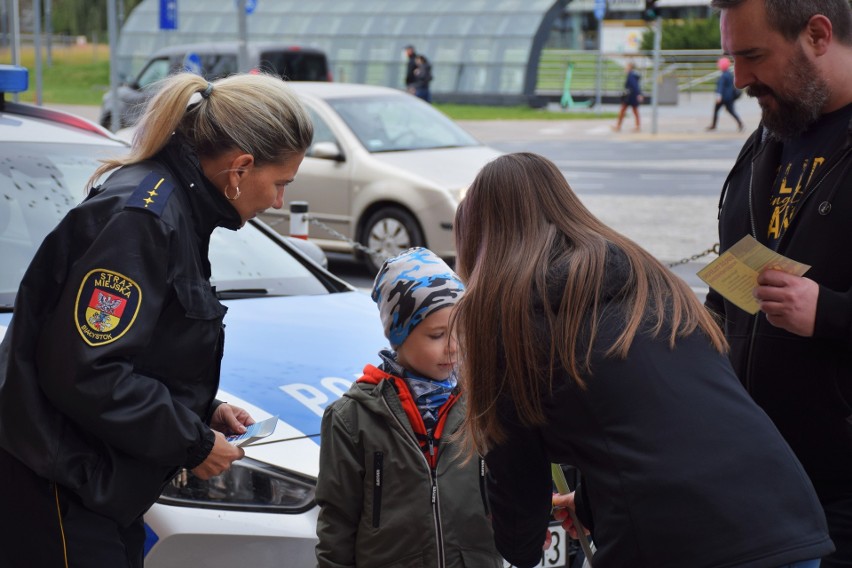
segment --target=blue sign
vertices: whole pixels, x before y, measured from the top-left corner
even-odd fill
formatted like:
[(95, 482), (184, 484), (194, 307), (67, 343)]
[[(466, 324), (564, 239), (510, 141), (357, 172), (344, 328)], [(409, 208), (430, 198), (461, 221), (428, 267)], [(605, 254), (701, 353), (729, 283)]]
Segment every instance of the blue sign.
[(176, 30), (178, 27), (178, 13), (177, 0), (160, 0), (159, 25), (160, 29), (165, 30)]
[(595, 17), (599, 20), (603, 20), (606, 10), (606, 0), (595, 0), (594, 9), (594, 13)]
[(200, 56), (197, 53), (191, 52), (184, 57), (183, 64), (183, 70), (187, 72), (194, 73), (198, 75), (202, 75), (202, 65)]
[[(257, 6), (258, 0), (245, 0), (245, 10), (246, 14), (251, 15), (255, 11)], [(239, 0), (237, 0), (237, 6), (239, 9)]]

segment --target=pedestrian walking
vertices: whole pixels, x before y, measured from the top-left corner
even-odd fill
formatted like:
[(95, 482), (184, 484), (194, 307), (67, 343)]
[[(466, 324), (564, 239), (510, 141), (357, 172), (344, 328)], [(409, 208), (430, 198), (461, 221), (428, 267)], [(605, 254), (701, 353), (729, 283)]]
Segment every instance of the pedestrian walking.
[(644, 99), (641, 89), (640, 80), (640, 76), (635, 69), (635, 62), (627, 62), (624, 89), (621, 98), (621, 106), (619, 112), (617, 123), (613, 128), (614, 131), (620, 131), (628, 106), (632, 110), (635, 120), (635, 126), (634, 131), (639, 131), (641, 127), (640, 122), (639, 105)]
[(403, 52), (407, 58), (406, 69), (404, 80), (406, 91), (411, 94), (415, 94), (415, 83), (417, 78), (415, 72), (417, 65), (416, 58), (417, 54), (414, 46), (409, 44), (404, 47)]
[(717, 80), (715, 92), (716, 96), (712, 123), (706, 130), (711, 131), (716, 129), (720, 109), (724, 106), (726, 110), (735, 120), (738, 126), (738, 132), (744, 129), (744, 123), (734, 109), (735, 101), (741, 96), (741, 91), (735, 87), (733, 74), (730, 70), (730, 61), (726, 56), (718, 59), (717, 64), (720, 74)]
[(432, 73), (432, 66), (428, 59), (423, 54), (418, 54), (415, 59), (416, 65), (414, 72), (415, 80), (413, 84), (415, 96), (431, 104), (431, 95), (430, 84), (433, 78)]

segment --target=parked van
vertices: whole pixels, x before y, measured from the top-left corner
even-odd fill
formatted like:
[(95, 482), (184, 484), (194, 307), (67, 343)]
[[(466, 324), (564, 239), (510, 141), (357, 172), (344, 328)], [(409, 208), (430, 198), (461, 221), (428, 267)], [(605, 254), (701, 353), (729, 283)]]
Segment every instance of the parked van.
[[(144, 109), (145, 104), (156, 90), (156, 83), (174, 72), (190, 71), (212, 80), (239, 72), (239, 42), (213, 42), (170, 46), (155, 52), (132, 81), (121, 85), (117, 88), (119, 128), (130, 126), (137, 121)], [(249, 43), (246, 48), (251, 70), (275, 73), (286, 80), (299, 81), (332, 81), (326, 56), (321, 50), (311, 48), (273, 43)], [(99, 124), (111, 129), (113, 107), (111, 93), (107, 92), (103, 98)]]

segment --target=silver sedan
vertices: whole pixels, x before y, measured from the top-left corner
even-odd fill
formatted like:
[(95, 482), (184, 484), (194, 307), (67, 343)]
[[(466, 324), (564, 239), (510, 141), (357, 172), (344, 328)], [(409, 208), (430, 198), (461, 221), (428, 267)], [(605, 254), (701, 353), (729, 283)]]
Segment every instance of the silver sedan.
[[(353, 84), (300, 82), (290, 84), (310, 112), (315, 124), (314, 140), (294, 182), (288, 187), (285, 196), (286, 202), (303, 201), (308, 203), (311, 239), (327, 251), (354, 253), (374, 269), (386, 258), (414, 246), (425, 246), (449, 260), (455, 256), (452, 225), (458, 201), (483, 165), (501, 154), (498, 150), (483, 145), (435, 108), (412, 95), (391, 88)], [(289, 233), (289, 207), (266, 213), (262, 218), (283, 234)]]

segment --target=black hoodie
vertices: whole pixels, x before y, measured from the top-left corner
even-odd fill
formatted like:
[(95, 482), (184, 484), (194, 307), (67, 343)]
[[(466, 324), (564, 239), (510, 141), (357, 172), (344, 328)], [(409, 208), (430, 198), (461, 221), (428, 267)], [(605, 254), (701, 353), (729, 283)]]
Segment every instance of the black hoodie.
[[(819, 284), (814, 336), (809, 338), (798, 336), (770, 324), (762, 312), (752, 316), (733, 305), (711, 289), (706, 302), (707, 307), (721, 316), (731, 348), (730, 356), (734, 369), (752, 397), (769, 415), (802, 462), (822, 500), (832, 500), (835, 496), (852, 494), (852, 257), (849, 253), (852, 234), (852, 125), (850, 120), (845, 142), (826, 155), (826, 161), (811, 181), (786, 232), (777, 244), (779, 253), (811, 266), (805, 276)], [(720, 204), (719, 232), (722, 252), (748, 233), (766, 245), (770, 214), (770, 193), (782, 155), (783, 143), (770, 139), (762, 125), (748, 140), (728, 177)], [(838, 112), (852, 112), (852, 106)]]
[[(521, 426), (510, 400), (500, 400), (500, 413), (509, 438), (486, 454), (490, 500), (498, 552), (520, 568), (537, 565), (551, 506), (550, 462), (578, 466), (584, 482), (577, 508), (582, 522), (594, 527), (595, 567), (670, 568), (740, 566), (773, 568), (800, 560), (819, 558), (833, 550), (820, 504), (799, 462), (764, 412), (752, 401), (734, 374), (726, 356), (717, 352), (703, 333), (696, 332), (669, 348), (667, 332), (654, 339), (646, 328), (637, 334), (625, 360), (603, 355), (624, 327), (619, 291), (628, 281), (630, 270), (624, 255), (611, 247), (606, 264), (607, 280), (602, 296), (602, 312), (585, 389), (579, 387), (562, 367), (554, 369), (553, 391), (542, 399), (547, 424), (539, 429)], [(557, 308), (565, 278), (565, 270), (552, 269), (548, 291), (552, 307)], [(542, 323), (537, 341), (546, 346), (550, 340)]]

